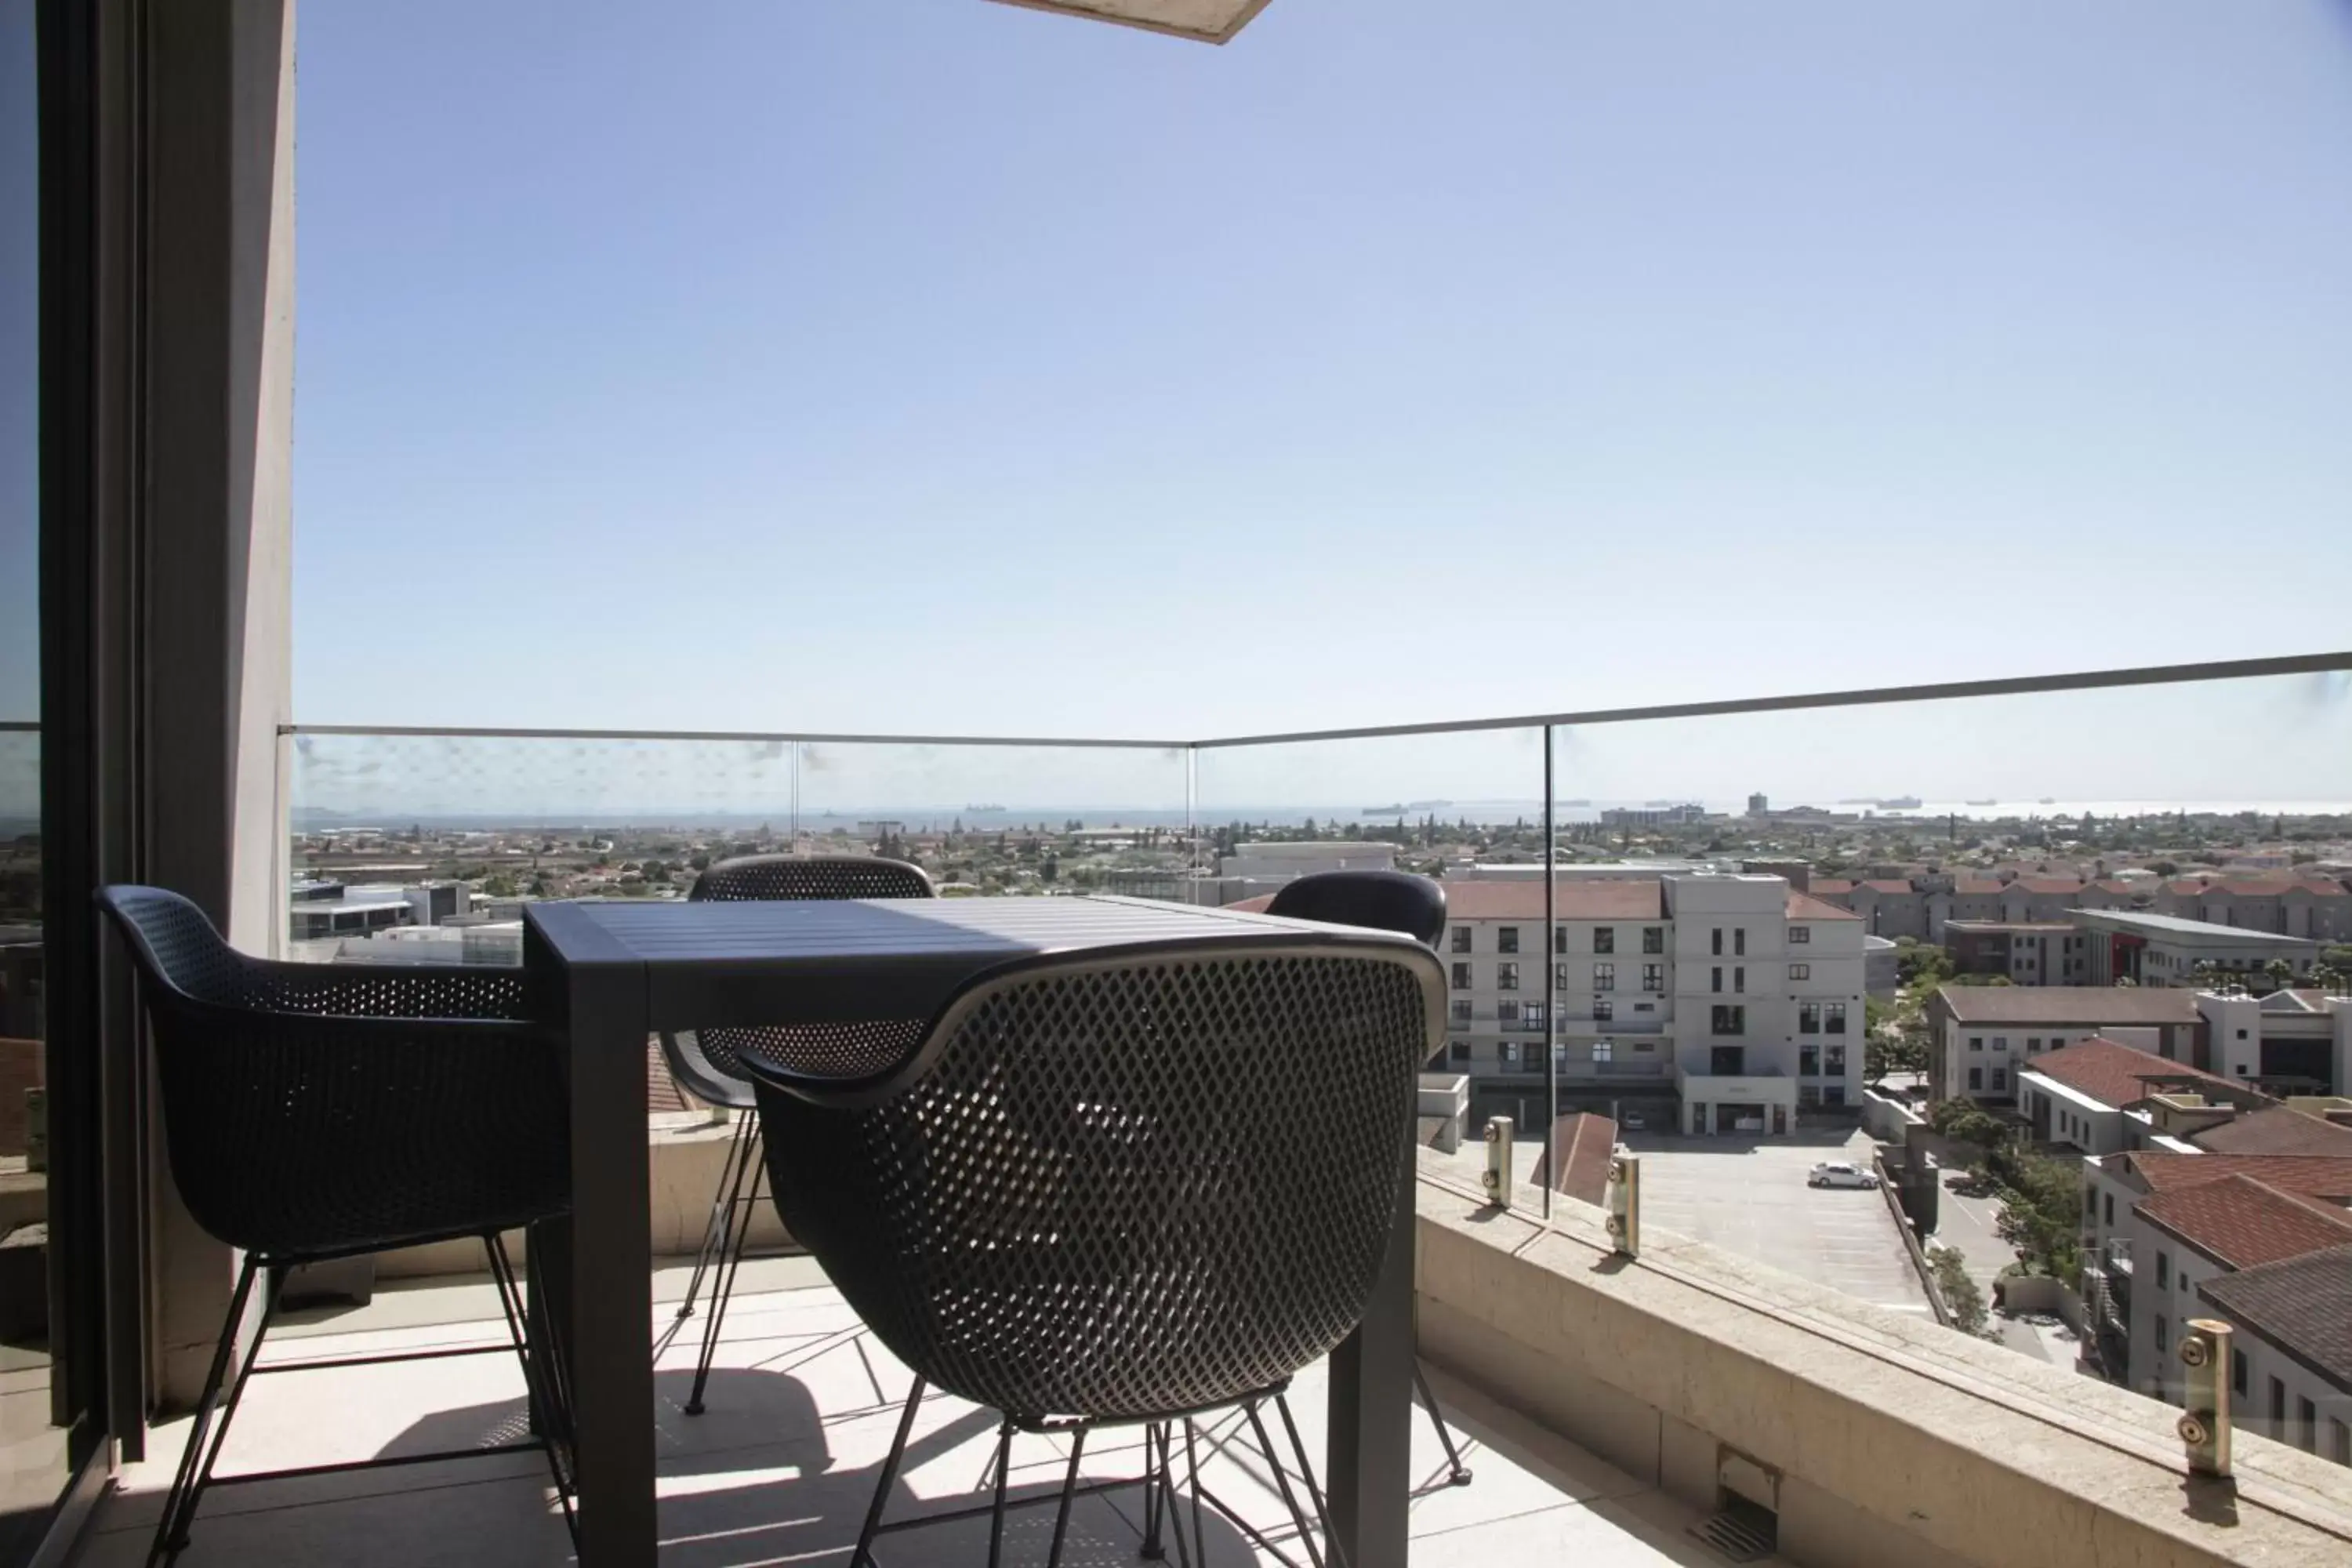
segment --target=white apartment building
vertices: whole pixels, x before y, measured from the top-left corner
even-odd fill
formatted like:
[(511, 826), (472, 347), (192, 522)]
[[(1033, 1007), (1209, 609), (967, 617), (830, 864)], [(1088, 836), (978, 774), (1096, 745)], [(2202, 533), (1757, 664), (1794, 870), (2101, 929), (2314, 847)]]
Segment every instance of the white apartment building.
[(2168, 1059), (2197, 1065), (2203, 1024), (2193, 993), (2106, 986), (1994, 986), (1946, 984), (1929, 1000), (1926, 1012), (1934, 1045), (1938, 1097), (2007, 1101), (2018, 1094), (2017, 1076), (2042, 1054), (2097, 1036)]
[(2351, 1464), (2352, 1451), (2337, 1426), (2352, 1430), (2352, 1379), (2339, 1375), (2340, 1308), (2352, 1302), (2352, 1159), (2314, 1155), (2242, 1155), (2148, 1151), (2084, 1162), (2085, 1302), (2111, 1378), (2138, 1392), (2179, 1405), (2185, 1393), (2177, 1344), (2187, 1319), (2221, 1315), (2240, 1328), (2231, 1370), (2235, 1418), (2253, 1431)]
[(1452, 984), (1446, 1067), (1472, 1078), (1475, 1118), (1525, 1103), (1551, 1064), (1580, 1099), (1646, 1100), (1668, 1108), (1684, 1131), (1787, 1133), (1802, 1108), (1859, 1105), (1864, 1079), (1864, 963), (1862, 924), (1855, 917), (1791, 890), (1783, 877), (1697, 874), (1561, 880), (1550, 885), (1555, 939), (1546, 952), (1546, 883), (1517, 879), (1447, 881), (1449, 929), (1440, 949)]
[(2207, 1022), (2213, 1071), (2231, 1079), (2262, 1080), (2279, 1093), (2344, 1093), (2352, 1089), (2352, 998), (2309, 989), (2285, 989), (2259, 997), (2236, 992), (2201, 992), (2197, 994), (2198, 1010)]

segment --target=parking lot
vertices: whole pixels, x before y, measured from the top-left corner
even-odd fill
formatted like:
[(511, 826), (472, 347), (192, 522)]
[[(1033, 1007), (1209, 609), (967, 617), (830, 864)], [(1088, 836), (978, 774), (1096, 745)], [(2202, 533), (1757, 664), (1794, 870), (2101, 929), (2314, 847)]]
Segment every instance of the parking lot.
[(1801, 1133), (1780, 1138), (1706, 1137), (1629, 1131), (1622, 1139), (1631, 1152), (1642, 1156), (1643, 1222), (1713, 1244), (1884, 1306), (1926, 1313), (1928, 1302), (1883, 1194), (1875, 1190), (1809, 1188), (1807, 1173), (1819, 1162), (1843, 1160), (1868, 1168), (1874, 1145), (1866, 1133)]

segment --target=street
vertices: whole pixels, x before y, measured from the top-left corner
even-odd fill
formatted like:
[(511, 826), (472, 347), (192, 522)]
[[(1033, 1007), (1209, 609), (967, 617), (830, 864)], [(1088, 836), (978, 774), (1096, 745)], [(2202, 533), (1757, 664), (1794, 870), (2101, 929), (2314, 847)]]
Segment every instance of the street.
[[(2000, 1237), (1996, 1225), (2001, 1205), (1993, 1196), (1969, 1197), (1954, 1193), (1947, 1183), (1938, 1204), (1939, 1228), (1928, 1244), (1953, 1247), (1964, 1254), (1969, 1273), (1991, 1307), (1994, 1281), (2002, 1270), (2016, 1261), (2016, 1251)], [(2037, 1359), (2068, 1364), (2077, 1358), (2075, 1342), (2063, 1331), (2044, 1329), (1995, 1313), (1991, 1321), (2000, 1328), (2002, 1342), (2010, 1348)]]

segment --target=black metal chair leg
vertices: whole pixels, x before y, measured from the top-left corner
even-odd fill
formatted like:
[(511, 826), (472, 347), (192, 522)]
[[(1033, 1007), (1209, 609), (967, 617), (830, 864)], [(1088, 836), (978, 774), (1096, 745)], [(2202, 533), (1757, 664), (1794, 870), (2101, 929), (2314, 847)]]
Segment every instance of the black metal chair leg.
[(1423, 1369), (1416, 1357), (1412, 1366), (1415, 1386), (1447, 1459), (1449, 1467), (1449, 1484), (1457, 1487), (1470, 1485), (1474, 1475), (1463, 1463), (1455, 1444), (1444, 1420), (1437, 1400), (1427, 1381)]
[(707, 1272), (715, 1260), (723, 1260), (725, 1239), (732, 1226), (736, 1198), (740, 1194), (746, 1154), (757, 1124), (754, 1114), (739, 1111), (713, 1198), (712, 1207), (687, 1293), (675, 1316), (681, 1320), (691, 1316)]
[(1087, 1428), (1079, 1427), (1072, 1434), (1072, 1449), (1059, 1501), (1046, 1568), (1058, 1568), (1087, 1433)]
[(1303, 1484), (1312, 1503), (1325, 1541), (1331, 1543), (1335, 1552), (1339, 1550), (1325, 1497), (1316, 1480), (1310, 1459), (1285, 1394), (1276, 1394), (1275, 1402), (1294, 1453), (1298, 1462)]
[(1260, 1414), (1257, 1402), (1245, 1405), (1248, 1421), (1276, 1481), (1277, 1489), (1292, 1518), (1300, 1541), (1304, 1544), (1312, 1568), (1324, 1568), (1324, 1556), (1316, 1544), (1314, 1532)]
[(748, 1202), (731, 1211), (720, 1268), (714, 1280), (712, 1307), (705, 1323), (695, 1379), (684, 1412), (692, 1416), (704, 1413), (703, 1396), (714, 1361), (723, 1324), (760, 1196), (765, 1172), (755, 1163)]
[(1199, 1468), (1196, 1447), (1196, 1425), (1191, 1417), (1185, 1417), (1184, 1422), (1195, 1555), (1203, 1568), (1207, 1564)]
[(1144, 1430), (1144, 1537), (1139, 1554), (1147, 1561), (1164, 1560), (1165, 1551), (1160, 1532), (1164, 1510), (1158, 1442), (1160, 1428), (1158, 1424), (1146, 1424)]
[(913, 1381), (894, 1439), (882, 1467), (861, 1533), (852, 1555), (850, 1568), (874, 1568), (870, 1548), (880, 1525), (886, 1502), (903, 1458), (904, 1450), (925, 1389), (924, 1380), (918, 1375)]
[(1015, 1428), (1009, 1418), (1001, 1424), (996, 1458), (988, 1563), (990, 1568), (1000, 1568), (1010, 1463), (1010, 1447)]
[(542, 1438), (560, 1507), (576, 1549), (578, 1542), (577, 1501), (570, 1473), (571, 1413), (556, 1402), (529, 1344), (525, 1330), (527, 1310), (501, 1236), (493, 1231), (483, 1238), (510, 1337), (522, 1367), (528, 1399), (534, 1409), (542, 1413)]
[[(209, 1473), (213, 1417), (219, 1405), (238, 1329), (248, 1305), (258, 1261), (249, 1253), (243, 1261), (204, 1388), (198, 1399), (188, 1440), (164, 1505), (147, 1560), (148, 1568), (174, 1557), (187, 1543), (187, 1528), (193, 1519), (198, 1472)], [(249, 1361), (241, 1369), (237, 1385), (241, 1388)]]

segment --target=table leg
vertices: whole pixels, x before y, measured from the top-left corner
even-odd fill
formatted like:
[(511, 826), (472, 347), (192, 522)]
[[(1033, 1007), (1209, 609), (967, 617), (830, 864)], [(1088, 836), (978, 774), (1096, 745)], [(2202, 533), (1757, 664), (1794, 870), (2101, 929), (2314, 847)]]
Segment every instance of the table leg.
[(1330, 1357), (1327, 1464), (1332, 1530), (1350, 1568), (1405, 1568), (1408, 1542), (1411, 1430), (1415, 1347), (1414, 1302), (1415, 1192), (1410, 1158), (1399, 1192), (1389, 1247), (1364, 1320)]
[(642, 974), (583, 966), (567, 974), (571, 1065), (572, 1214), (569, 1247), (568, 1334), (559, 1334), (570, 1362), (575, 1461), (580, 1498), (580, 1568), (651, 1568), (656, 1558), (654, 1398), (650, 1360), (651, 1278), (646, 1080), (647, 1023)]

